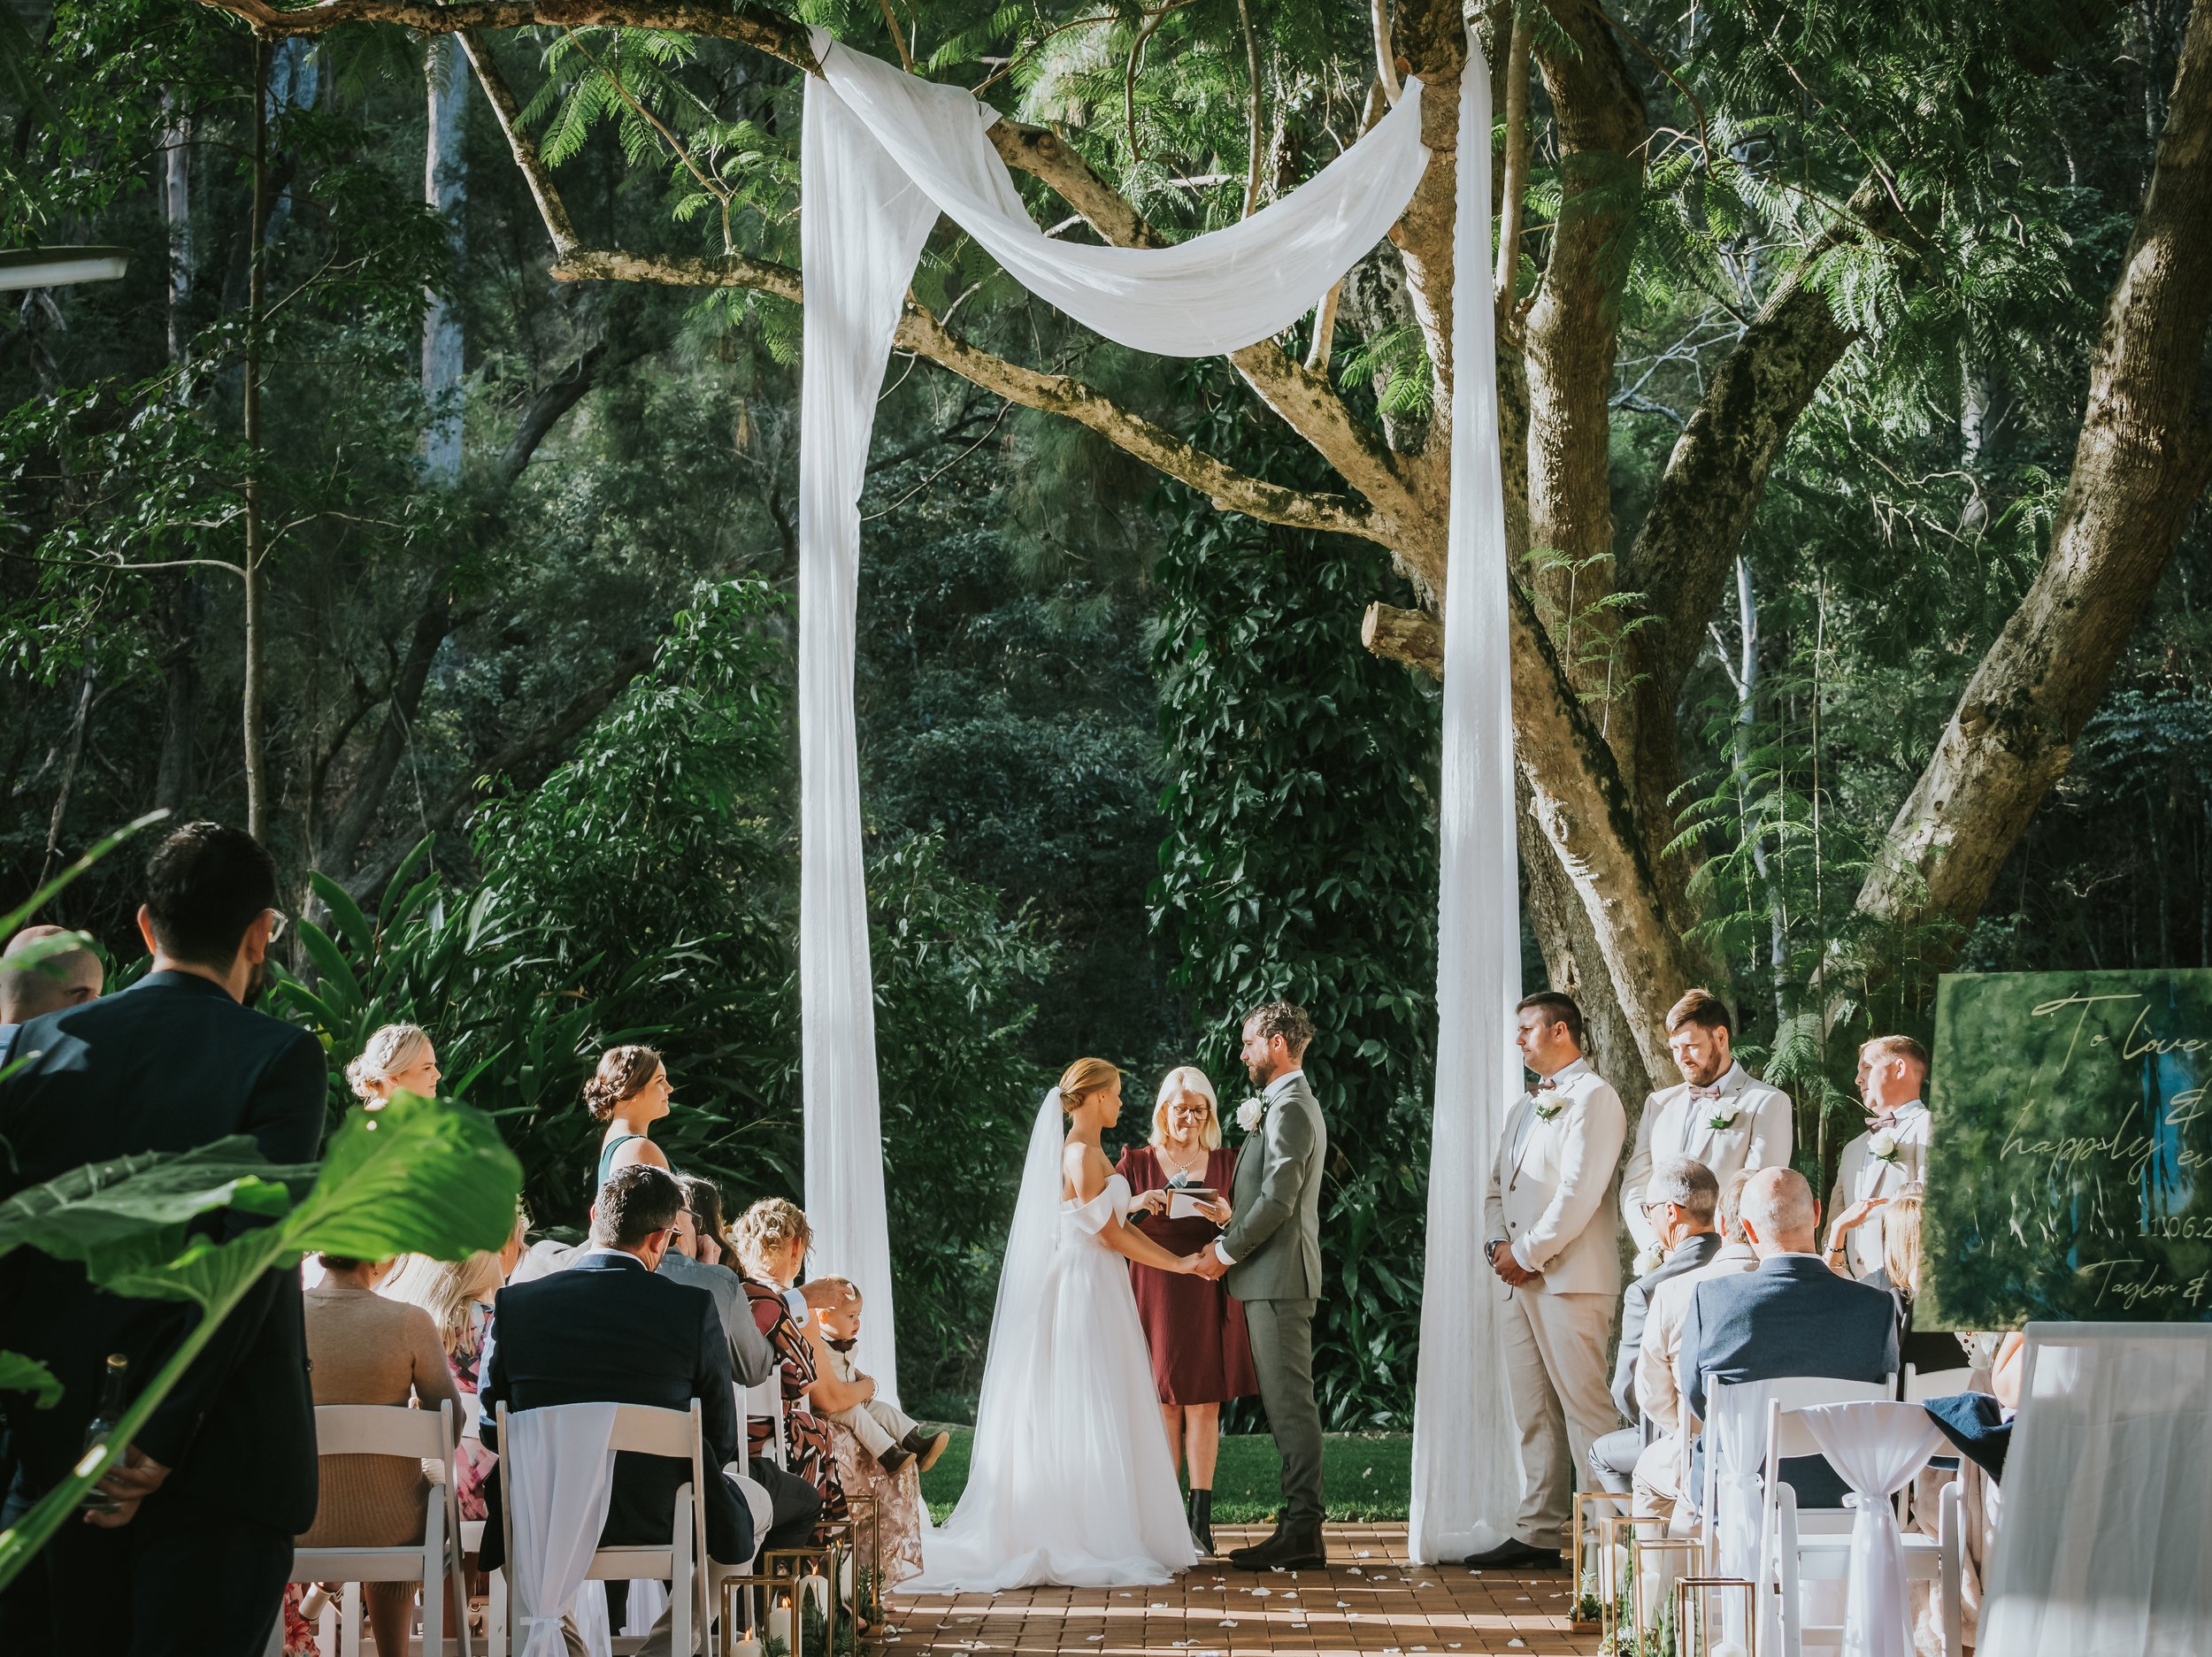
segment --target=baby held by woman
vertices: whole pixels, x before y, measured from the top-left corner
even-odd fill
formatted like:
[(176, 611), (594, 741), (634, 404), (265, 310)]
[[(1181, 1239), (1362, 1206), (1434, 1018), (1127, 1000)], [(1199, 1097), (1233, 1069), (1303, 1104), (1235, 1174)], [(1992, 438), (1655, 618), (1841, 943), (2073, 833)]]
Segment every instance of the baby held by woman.
[(875, 1379), (857, 1370), (850, 1355), (857, 1338), (862, 1300), (856, 1286), (841, 1277), (825, 1277), (808, 1281), (802, 1291), (809, 1314), (808, 1332), (817, 1352), (819, 1377), (811, 1396), (818, 1412), (852, 1432), (861, 1447), (874, 1456), (886, 1473), (895, 1473), (918, 1456), (919, 1471), (933, 1467), (950, 1439), (949, 1431), (928, 1432), (889, 1402), (877, 1397)]

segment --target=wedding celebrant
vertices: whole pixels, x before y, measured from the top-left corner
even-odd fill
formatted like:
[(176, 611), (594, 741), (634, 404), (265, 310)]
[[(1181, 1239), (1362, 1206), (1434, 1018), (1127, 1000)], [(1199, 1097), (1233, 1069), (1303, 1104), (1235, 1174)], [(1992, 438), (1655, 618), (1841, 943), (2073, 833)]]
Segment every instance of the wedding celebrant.
[[(1194, 1540), (1204, 1556), (1213, 1554), (1210, 1516), (1222, 1402), (1258, 1392), (1243, 1308), (1220, 1281), (1131, 1263), (1133, 1286), (1151, 1355), (1152, 1368), (1172, 1462), (1180, 1450), (1190, 1471), (1187, 1508)], [(1223, 1194), (1233, 1182), (1237, 1155), (1224, 1146), (1216, 1090), (1202, 1070), (1185, 1065), (1169, 1072), (1158, 1090), (1149, 1144), (1125, 1147), (1117, 1166), (1133, 1190), (1132, 1224), (1170, 1251), (1188, 1254), (1208, 1250), (1219, 1239), (1233, 1210)]]

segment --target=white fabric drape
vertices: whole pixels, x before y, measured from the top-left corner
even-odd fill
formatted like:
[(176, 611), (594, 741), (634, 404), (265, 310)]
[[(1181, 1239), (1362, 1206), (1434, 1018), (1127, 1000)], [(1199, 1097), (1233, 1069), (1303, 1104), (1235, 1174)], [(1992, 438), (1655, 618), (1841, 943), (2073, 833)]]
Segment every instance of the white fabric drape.
[(958, 88), (936, 86), (838, 45), (818, 28), (812, 36), (823, 73), (807, 88), (802, 153), (802, 227), (805, 290), (801, 445), (799, 677), (802, 848), (800, 955), (807, 1207), (822, 1265), (854, 1278), (868, 1304), (855, 1362), (895, 1396), (896, 1367), (853, 707), (859, 497), (876, 403), (906, 287), (939, 210), (955, 219), (1020, 280), (1096, 331), (1135, 349), (1194, 357), (1236, 349), (1287, 327), (1381, 238), (1401, 213), (1426, 166), (1417, 81), (1391, 115), (1314, 180), (1252, 218), (1171, 248), (1102, 249), (1048, 239), (1034, 223), (985, 133), (996, 114)]
[(1852, 1489), (1847, 1502), (1855, 1511), (1842, 1647), (1845, 1657), (1911, 1657), (1914, 1651), (1902, 1537), (1890, 1498), (1947, 1442), (1920, 1405), (1868, 1401), (1811, 1407), (1799, 1412), (1826, 1459)]
[(1416, 1561), (1453, 1560), (1495, 1545), (1508, 1534), (1517, 1500), (1519, 1469), (1512, 1451), (1498, 1325), (1506, 1293), (1484, 1262), (1481, 1196), (1505, 1114), (1522, 1086), (1510, 1010), (1519, 993), (1519, 919), (1507, 610), (1508, 570), (1495, 380), (1494, 315), (1490, 299), (1491, 109), (1488, 68), (1472, 32), (1460, 93), (1452, 347), (1451, 508), (1448, 544), (1441, 750), (1437, 1059), (1409, 1513), (1409, 1547)]
[(2026, 1331), (2022, 1401), (2002, 1474), (2002, 1514), (1986, 1586), (1978, 1650), (2014, 1657), (2173, 1657), (2202, 1653), (2212, 1624), (2212, 1329), (2201, 1324), (2030, 1323)]
[[(1716, 1575), (1767, 1584), (1761, 1559), (1763, 1514), (1762, 1480), (1768, 1410), (1773, 1390), (1771, 1382), (1757, 1380), (1730, 1385), (1716, 1384), (1708, 1388), (1709, 1415), (1702, 1423), (1701, 1438), (1710, 1472), (1713, 1511), (1708, 1516)], [(1758, 1650), (1776, 1650), (1780, 1628), (1772, 1595), (1763, 1591), (1755, 1597), (1762, 1609)], [(1743, 1627), (1741, 1605), (1732, 1594), (1723, 1600), (1724, 1638), (1749, 1648), (1748, 1631)]]
[(512, 1597), (512, 1613), (524, 1634), (523, 1657), (562, 1657), (566, 1649), (561, 1630), (562, 1615), (574, 1607), (580, 1628), (587, 1612), (583, 1599), (596, 1600), (600, 1652), (605, 1651), (605, 1599), (596, 1585), (588, 1597), (579, 1593), (604, 1524), (611, 1500), (614, 1454), (610, 1447), (618, 1406), (611, 1403), (589, 1403), (533, 1409), (509, 1415), (499, 1446), (505, 1465), (507, 1515), (512, 1548), (505, 1567)]

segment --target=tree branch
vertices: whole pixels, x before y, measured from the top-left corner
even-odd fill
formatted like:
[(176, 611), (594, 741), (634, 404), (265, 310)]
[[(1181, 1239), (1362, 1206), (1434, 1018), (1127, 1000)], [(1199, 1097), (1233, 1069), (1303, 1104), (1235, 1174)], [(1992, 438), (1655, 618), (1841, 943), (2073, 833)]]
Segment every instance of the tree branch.
[(1370, 604), (1363, 618), (1361, 637), (1363, 647), (1375, 656), (1399, 662), (1440, 682), (1443, 677), (1442, 626), (1433, 615), (1421, 610), (1410, 610), (1378, 602)]

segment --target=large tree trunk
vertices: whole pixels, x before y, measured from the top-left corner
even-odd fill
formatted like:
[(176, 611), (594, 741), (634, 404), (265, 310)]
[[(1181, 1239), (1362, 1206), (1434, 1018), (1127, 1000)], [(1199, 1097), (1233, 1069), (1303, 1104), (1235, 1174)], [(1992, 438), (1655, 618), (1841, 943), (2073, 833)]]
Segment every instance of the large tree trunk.
[[(2196, 0), (2184, 40), (2154, 172), (2119, 279), (2107, 304), (2072, 471), (2054, 524), (2049, 551), (2034, 584), (1978, 665), (1918, 783), (1896, 815), (1882, 858), (1863, 883), (1858, 907), (1892, 935), (1945, 921), (1954, 940), (1975, 917), (2035, 809), (2061, 773), (2212, 472), (2212, 366), (2206, 362), (2208, 321), (2212, 319), (2212, 261), (2205, 249), (2212, 216), (2212, 0)], [(1926, 947), (1929, 966), (1948, 961), (1953, 943), (1938, 936)]]

